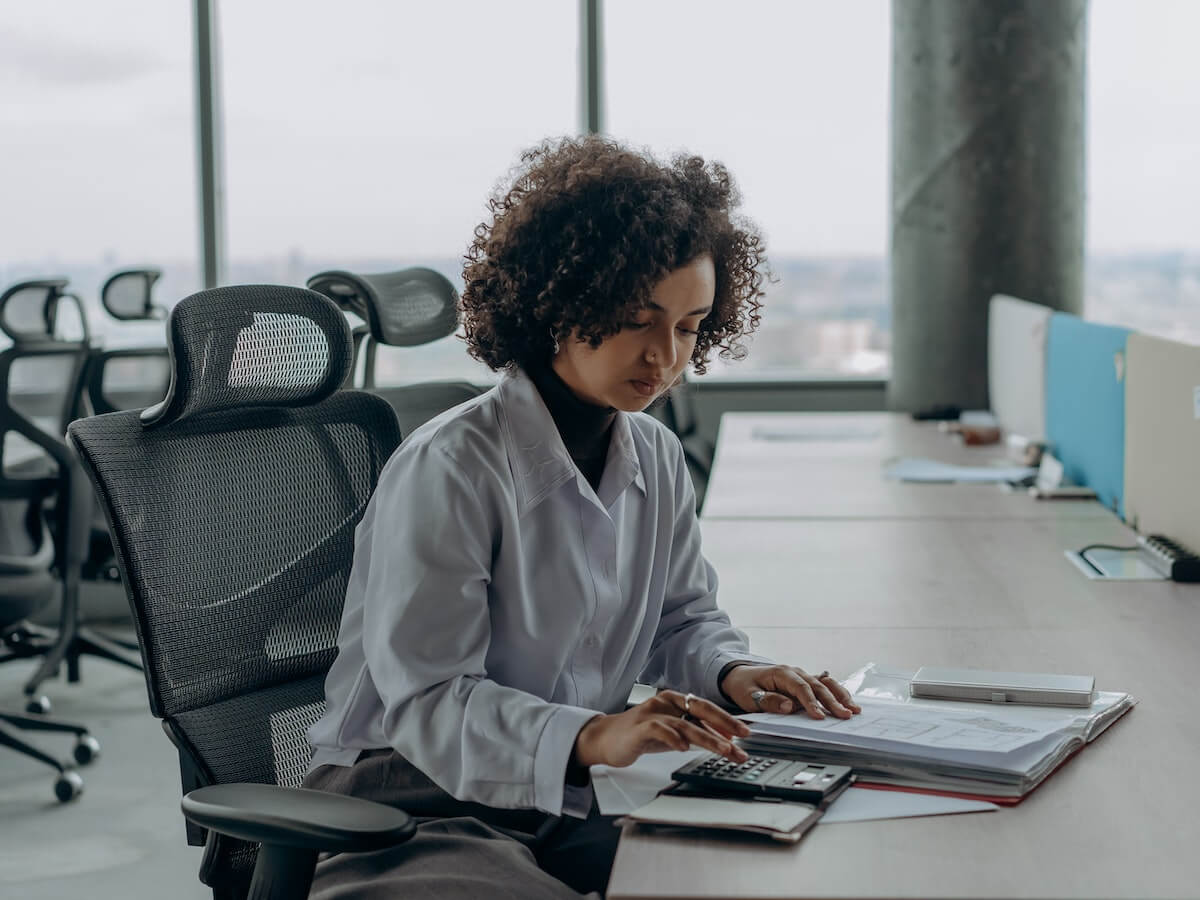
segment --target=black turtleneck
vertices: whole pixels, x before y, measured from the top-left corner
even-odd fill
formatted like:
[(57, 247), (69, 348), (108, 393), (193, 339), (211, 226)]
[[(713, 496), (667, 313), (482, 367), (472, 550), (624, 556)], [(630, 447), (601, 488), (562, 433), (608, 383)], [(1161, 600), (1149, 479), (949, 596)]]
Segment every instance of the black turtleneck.
[(594, 490), (598, 487), (606, 462), (612, 425), (617, 411), (611, 407), (602, 407), (580, 399), (548, 364), (526, 365), (525, 370), (537, 388), (549, 411), (570, 456)]

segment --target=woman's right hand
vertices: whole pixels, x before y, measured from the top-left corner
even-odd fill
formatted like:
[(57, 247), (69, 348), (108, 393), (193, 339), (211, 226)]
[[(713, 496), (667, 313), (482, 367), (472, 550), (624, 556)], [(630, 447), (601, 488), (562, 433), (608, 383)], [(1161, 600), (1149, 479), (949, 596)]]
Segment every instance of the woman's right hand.
[(684, 751), (695, 745), (738, 762), (746, 761), (748, 755), (730, 741), (733, 736), (746, 736), (751, 732), (748, 726), (708, 700), (665, 689), (653, 697), (621, 713), (597, 716), (586, 723), (577, 735), (573, 757), (577, 764), (585, 767), (598, 764), (620, 767), (628, 766), (643, 754), (673, 750)]

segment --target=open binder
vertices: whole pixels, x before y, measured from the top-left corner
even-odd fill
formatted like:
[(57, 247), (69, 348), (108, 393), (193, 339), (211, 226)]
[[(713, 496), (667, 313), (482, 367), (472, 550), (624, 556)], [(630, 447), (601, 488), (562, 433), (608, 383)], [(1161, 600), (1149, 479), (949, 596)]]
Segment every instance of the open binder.
[(1016, 706), (911, 698), (908, 684), (914, 672), (889, 671), (869, 663), (844, 682), (864, 711), (848, 721), (831, 717), (818, 721), (802, 715), (753, 714), (742, 717), (752, 728), (751, 736), (740, 741), (747, 749), (772, 755), (852, 766), (861, 785), (937, 792), (1011, 805), (1017, 803), (1077, 751), (1097, 737), (1137, 702), (1125, 693), (1099, 692), (1089, 708)]

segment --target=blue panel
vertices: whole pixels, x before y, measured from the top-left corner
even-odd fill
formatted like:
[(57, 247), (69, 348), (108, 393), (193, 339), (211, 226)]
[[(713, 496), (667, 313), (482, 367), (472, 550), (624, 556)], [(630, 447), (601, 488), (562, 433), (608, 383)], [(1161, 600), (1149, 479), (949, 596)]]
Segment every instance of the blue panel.
[(1125, 350), (1129, 329), (1086, 322), (1072, 315), (1056, 313), (1051, 317), (1047, 345), (1046, 376), (1046, 405), (1047, 437), (1054, 453), (1063, 463), (1067, 477), (1096, 491), (1101, 502), (1123, 515), (1125, 399)]

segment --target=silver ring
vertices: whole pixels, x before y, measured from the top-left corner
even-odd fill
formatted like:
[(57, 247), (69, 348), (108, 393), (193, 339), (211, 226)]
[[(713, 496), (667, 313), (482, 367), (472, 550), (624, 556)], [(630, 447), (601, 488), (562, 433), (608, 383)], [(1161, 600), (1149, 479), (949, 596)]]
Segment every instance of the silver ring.
[(761, 712), (762, 708), (761, 702), (764, 696), (765, 697), (767, 692), (764, 690), (758, 690), (751, 692), (750, 697)]
[(818, 680), (822, 680), (822, 679), (830, 677), (830, 673), (828, 670), (824, 670), (821, 674), (817, 676)]
[(688, 692), (684, 698), (684, 717), (691, 717), (690, 708), (690, 704), (693, 699), (695, 699), (694, 694)]

